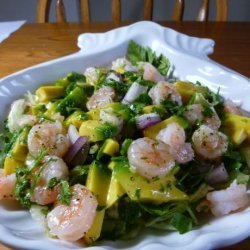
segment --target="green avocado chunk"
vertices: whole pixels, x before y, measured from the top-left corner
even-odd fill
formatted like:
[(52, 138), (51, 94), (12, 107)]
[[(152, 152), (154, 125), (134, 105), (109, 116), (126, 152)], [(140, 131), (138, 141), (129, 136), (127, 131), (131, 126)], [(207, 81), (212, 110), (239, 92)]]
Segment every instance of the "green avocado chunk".
[(156, 178), (152, 180), (148, 180), (136, 173), (131, 172), (130, 167), (128, 162), (124, 161), (117, 161), (114, 164), (113, 172), (114, 170), (114, 176), (120, 184), (132, 201), (133, 200), (137, 200), (143, 202), (151, 202), (159, 204), (175, 200), (185, 200), (189, 198), (186, 194), (175, 187), (175, 178), (171, 173), (161, 180)]

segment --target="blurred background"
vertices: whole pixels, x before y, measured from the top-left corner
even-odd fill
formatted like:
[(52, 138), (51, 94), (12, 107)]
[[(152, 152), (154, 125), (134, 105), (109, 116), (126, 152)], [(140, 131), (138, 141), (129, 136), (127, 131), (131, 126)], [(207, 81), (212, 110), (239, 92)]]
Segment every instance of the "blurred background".
[[(26, 20), (29, 22), (36, 22), (36, 0), (0, 0), (0, 21), (22, 20)], [(229, 6), (228, 21), (250, 21), (250, 0), (228, 0)], [(92, 21), (111, 21), (111, 0), (90, 0), (91, 15)], [(143, 12), (143, 0), (122, 0), (122, 20), (141, 20)], [(174, 0), (154, 0), (154, 7), (153, 20), (171, 20), (171, 15), (174, 4)], [(78, 0), (64, 0), (64, 3), (67, 10), (67, 20), (71, 22), (79, 22), (78, 4)], [(186, 0), (184, 18), (187, 21), (195, 20), (196, 15), (191, 13), (197, 13), (200, 2), (199, 0)], [(214, 12), (215, 4), (214, 0), (211, 0), (210, 7), (209, 20), (213, 21), (215, 16)], [(55, 21), (55, 11), (52, 7), (50, 14), (51, 21)]]

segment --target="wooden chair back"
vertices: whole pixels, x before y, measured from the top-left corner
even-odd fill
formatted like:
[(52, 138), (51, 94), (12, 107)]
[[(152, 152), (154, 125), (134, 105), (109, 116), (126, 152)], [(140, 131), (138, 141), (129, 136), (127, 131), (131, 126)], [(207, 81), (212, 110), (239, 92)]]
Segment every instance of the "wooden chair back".
[[(37, 9), (37, 22), (42, 23), (49, 21), (49, 12), (51, 4), (51, 0), (38, 0)], [(227, 0), (216, 0), (216, 21), (227, 21)], [(80, 11), (81, 21), (85, 24), (90, 24), (91, 20), (89, 0), (79, 0), (80, 4)], [(175, 4), (172, 17), (172, 20), (177, 21), (182, 21), (183, 19), (185, 4), (187, 4), (187, 0), (175, 0)], [(121, 0), (112, 0), (112, 19), (115, 24), (119, 24), (122, 22), (121, 17)], [(202, 1), (197, 18), (197, 21), (204, 21), (208, 20), (209, 8), (209, 0), (200, 0)], [(143, 15), (143, 20), (153, 20), (153, 4), (154, 0), (144, 0)], [(65, 9), (63, 2), (63, 0), (56, 0), (56, 22), (66, 22)]]
[[(227, 21), (228, 11), (228, 0), (216, 0), (216, 16), (215, 21)], [(175, 21), (182, 21), (183, 19), (185, 4), (188, 1), (182, 0), (175, 0), (175, 5), (172, 18)], [(209, 10), (209, 4), (210, 0), (202, 0), (201, 2), (201, 6), (198, 13), (196, 20), (199, 21), (206, 21), (208, 20)]]

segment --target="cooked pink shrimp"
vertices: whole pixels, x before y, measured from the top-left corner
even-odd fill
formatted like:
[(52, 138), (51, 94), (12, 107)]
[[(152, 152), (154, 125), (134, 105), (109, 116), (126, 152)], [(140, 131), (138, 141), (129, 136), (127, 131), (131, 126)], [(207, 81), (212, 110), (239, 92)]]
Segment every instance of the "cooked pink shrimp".
[(178, 163), (185, 163), (192, 160), (194, 157), (194, 152), (190, 143), (185, 143), (186, 138), (185, 134), (185, 130), (177, 123), (174, 122), (169, 124), (168, 123), (167, 127), (161, 130), (160, 131), (156, 137), (156, 139), (160, 140), (169, 145), (170, 151), (173, 156)]
[(228, 140), (226, 136), (226, 135), (205, 125), (201, 125), (193, 134), (192, 138), (193, 144), (194, 149), (197, 154), (206, 159), (215, 159), (219, 157), (225, 152), (226, 152), (228, 145)]
[(247, 111), (242, 109), (242, 108), (238, 106), (233, 102), (231, 100), (227, 99), (224, 103), (224, 111), (230, 113), (243, 116), (250, 117), (250, 112)]
[(28, 140), (27, 140), (29, 152), (34, 156), (38, 156), (41, 151), (46, 149), (48, 154), (55, 155), (61, 157), (65, 155), (65, 154), (68, 150), (70, 144), (67, 136), (63, 134), (63, 127), (61, 123), (57, 121), (58, 122), (52, 123), (46, 123), (38, 124), (32, 127), (28, 135)]
[(27, 101), (23, 99), (19, 99), (19, 100), (14, 101), (11, 106), (11, 109), (8, 116), (8, 128), (9, 128), (11, 132), (13, 132), (25, 126), (25, 125), (29, 125), (33, 126), (37, 121), (37, 117), (31, 114), (27, 113), (25, 113), (25, 111), (30, 105)]
[(163, 81), (164, 79), (164, 78), (154, 66), (150, 63), (143, 63), (142, 67), (143, 67), (144, 72), (143, 73), (143, 79), (152, 81), (156, 83), (160, 81)]
[(211, 212), (216, 216), (222, 216), (234, 211), (245, 208), (249, 204), (250, 200), (248, 196), (246, 191), (247, 191), (246, 185), (241, 184), (237, 184), (235, 180), (228, 188), (221, 190), (217, 191), (209, 192), (206, 197), (207, 199), (211, 204)]
[(184, 143), (185, 143), (186, 135), (185, 137), (185, 132), (182, 126), (175, 122), (168, 124), (165, 129), (160, 130), (160, 131), (156, 137), (156, 139), (160, 140), (167, 144), (171, 146), (178, 146)]
[(95, 109), (95, 108), (99, 108), (109, 103), (113, 102), (113, 100), (115, 97), (115, 92), (113, 88), (108, 86), (103, 86), (92, 95), (88, 101), (86, 105), (87, 105), (88, 110)]
[(56, 185), (52, 190), (47, 187), (49, 182), (51, 178), (56, 178), (59, 180), (68, 179), (69, 173), (68, 168), (64, 161), (60, 158), (56, 156), (49, 155), (44, 157), (43, 163), (41, 167), (44, 168), (42, 172), (41, 177), (38, 179), (37, 184), (31, 197), (32, 201), (38, 203), (36, 204), (44, 205), (52, 203), (56, 200), (57, 196), (59, 193), (59, 189)]
[(168, 145), (160, 141), (145, 137), (144, 138), (140, 138), (132, 142), (128, 150), (128, 159), (131, 166), (131, 169), (137, 172), (141, 175), (148, 179), (151, 179), (155, 177), (163, 177), (174, 167), (175, 163), (174, 159), (170, 153), (170, 150)]
[(75, 241), (83, 237), (88, 231), (91, 227), (95, 218), (96, 214), (96, 210), (98, 203), (96, 198), (85, 186), (78, 184), (71, 187), (72, 195), (70, 202), (70, 205), (66, 205), (60, 204), (58, 205), (48, 213), (47, 218), (48, 226), (51, 233), (56, 235), (60, 239), (71, 241)]
[(174, 85), (164, 81), (161, 81), (151, 88), (148, 94), (152, 99), (154, 104), (160, 104), (160, 102), (166, 99), (170, 98), (171, 100), (179, 105), (183, 104), (182, 103), (182, 100), (180, 95), (177, 91), (176, 87)]
[(0, 200), (5, 199), (14, 199), (14, 190), (16, 182), (16, 177), (14, 173), (9, 175), (7, 175), (5, 174), (3, 169), (0, 169)]
[(218, 129), (221, 125), (221, 121), (213, 107), (212, 109), (211, 107), (212, 112), (211, 116), (205, 116), (201, 113), (205, 110), (204, 109), (201, 104), (193, 104), (189, 106), (187, 111), (183, 114), (187, 119), (191, 125), (195, 125), (197, 121), (204, 121), (204, 125), (205, 124), (211, 128), (216, 129)]

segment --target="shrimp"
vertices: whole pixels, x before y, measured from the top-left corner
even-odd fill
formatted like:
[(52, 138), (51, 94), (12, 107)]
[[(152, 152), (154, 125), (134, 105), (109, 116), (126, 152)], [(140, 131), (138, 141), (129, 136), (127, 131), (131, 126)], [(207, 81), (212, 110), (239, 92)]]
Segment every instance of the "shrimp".
[(202, 125), (193, 133), (192, 138), (193, 146), (196, 153), (202, 157), (206, 159), (215, 159), (222, 155), (227, 150), (228, 146), (228, 140), (226, 135), (205, 125)]
[(86, 78), (87, 83), (89, 83), (89, 84), (94, 86), (98, 80), (99, 76), (99, 72), (100, 74), (99, 70), (93, 67), (90, 67), (86, 69), (84, 73), (84, 74)]
[(92, 95), (88, 101), (86, 105), (87, 105), (88, 110), (95, 109), (95, 108), (99, 108), (109, 103), (113, 102), (113, 98), (114, 99), (116, 94), (113, 88), (108, 86), (103, 86)]
[(246, 185), (241, 184), (237, 184), (234, 180), (228, 188), (221, 190), (217, 191), (209, 192), (206, 197), (209, 202), (210, 202), (212, 214), (218, 217), (221, 216), (228, 214), (231, 212), (241, 209), (245, 208), (249, 203), (250, 201), (246, 191), (247, 191)]
[(68, 167), (62, 159), (56, 156), (49, 155), (44, 157), (42, 168), (44, 167), (41, 177), (38, 179), (37, 184), (32, 194), (31, 199), (32, 201), (38, 203), (36, 204), (44, 205), (52, 203), (56, 200), (58, 193), (59, 195), (59, 190), (58, 186), (56, 186), (52, 189), (47, 188), (49, 182), (52, 178), (56, 178), (59, 180), (67, 179), (69, 175)]
[(148, 179), (151, 179), (157, 177), (163, 177), (174, 167), (175, 163), (174, 159), (170, 153), (169, 146), (162, 142), (151, 138), (143, 137), (145, 138), (140, 138), (132, 142), (128, 150), (128, 159), (131, 166), (131, 169), (137, 172), (142, 176)]
[(61, 157), (65, 155), (65, 154), (68, 150), (70, 145), (69, 140), (67, 136), (63, 134), (63, 129), (62, 124), (58, 121), (54, 122), (56, 123), (44, 123), (33, 126), (29, 132), (27, 141), (29, 152), (34, 156), (38, 156), (42, 149), (46, 149), (48, 154), (55, 155)]
[(27, 113), (26, 115), (25, 111), (28, 107), (29, 109), (29, 104), (26, 100), (22, 99), (20, 99), (15, 101), (14, 101), (11, 106), (11, 109), (8, 116), (8, 127), (11, 132), (17, 131), (18, 130), (26, 125), (30, 125), (33, 126), (37, 121), (37, 117), (33, 115)]
[(143, 67), (144, 72), (143, 73), (143, 78), (144, 80), (148, 80), (152, 81), (156, 83), (160, 81), (164, 81), (164, 78), (158, 71), (151, 63), (143, 63), (142, 67)]
[(242, 108), (238, 106), (230, 100), (228, 98), (224, 103), (224, 111), (230, 113), (242, 116), (250, 117), (250, 112), (247, 111), (242, 109)]
[(47, 216), (47, 222), (51, 233), (56, 235), (60, 239), (70, 241), (75, 241), (83, 237), (88, 231), (91, 227), (95, 218), (96, 214), (96, 210), (98, 203), (96, 198), (84, 185), (77, 184), (71, 187), (72, 195), (69, 206), (61, 204), (56, 205), (55, 208), (50, 211)]
[(132, 64), (130, 61), (123, 57), (124, 58), (119, 58), (112, 62), (112, 66), (111, 69), (117, 72), (122, 74), (123, 73), (126, 71), (132, 72), (136, 72), (137, 70), (138, 69), (134, 66)]
[(156, 137), (158, 140), (162, 141), (168, 145), (169, 145), (170, 151), (173, 156), (178, 163), (185, 163), (191, 161), (194, 157), (194, 152), (190, 143), (185, 143), (186, 138), (184, 129), (177, 123), (173, 122), (173, 123), (168, 124), (168, 126), (160, 131)]
[(221, 122), (214, 108), (209, 108), (213, 111), (212, 112), (211, 116), (206, 116), (201, 113), (205, 110), (204, 109), (201, 104), (193, 104), (188, 106), (188, 110), (183, 113), (185, 114), (183, 114), (187, 119), (191, 125), (195, 125), (197, 121), (204, 121), (204, 125), (205, 124), (211, 128), (214, 129), (219, 129), (220, 125), (221, 127)]
[(5, 199), (14, 199), (14, 190), (16, 182), (16, 177), (14, 173), (9, 175), (7, 175), (5, 174), (3, 169), (0, 169), (0, 200)]
[(181, 95), (177, 92), (177, 90), (175, 86), (169, 83), (164, 81), (159, 81), (155, 86), (151, 88), (148, 94), (152, 99), (154, 104), (159, 104), (164, 100), (170, 98), (171, 100), (179, 105), (183, 104), (182, 103)]

